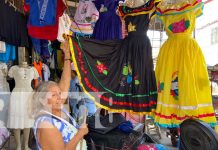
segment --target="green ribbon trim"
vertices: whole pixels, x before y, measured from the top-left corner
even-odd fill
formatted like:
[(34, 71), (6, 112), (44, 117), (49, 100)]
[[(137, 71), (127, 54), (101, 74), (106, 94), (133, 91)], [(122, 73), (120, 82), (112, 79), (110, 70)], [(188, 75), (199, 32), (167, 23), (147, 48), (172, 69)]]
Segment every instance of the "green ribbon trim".
[[(157, 94), (157, 91), (149, 92), (149, 94), (137, 95), (132, 95), (132, 93), (125, 94), (121, 93), (116, 93), (105, 87), (104, 86), (98, 79), (94, 73), (94, 72), (91, 67), (85, 54), (83, 52), (83, 55), (85, 59), (86, 63), (87, 61), (88, 66), (91, 71), (91, 72), (95, 79), (100, 85), (102, 88), (108, 92), (109, 92), (118, 97), (130, 96), (135, 97), (148, 97), (148, 96)], [(82, 47), (78, 37), (76, 38), (77, 40), (80, 48), (82, 51)]]

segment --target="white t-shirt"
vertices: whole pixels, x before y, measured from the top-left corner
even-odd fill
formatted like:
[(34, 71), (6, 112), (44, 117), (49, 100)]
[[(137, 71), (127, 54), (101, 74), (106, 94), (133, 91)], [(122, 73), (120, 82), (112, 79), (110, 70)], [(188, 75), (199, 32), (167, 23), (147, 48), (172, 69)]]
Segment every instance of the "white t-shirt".
[(60, 17), (59, 18), (59, 23), (58, 32), (58, 36), (57, 38), (59, 42), (63, 42), (66, 40), (63, 38), (63, 34), (69, 35), (70, 33), (71, 21), (69, 16), (65, 13), (62, 13), (64, 14)]

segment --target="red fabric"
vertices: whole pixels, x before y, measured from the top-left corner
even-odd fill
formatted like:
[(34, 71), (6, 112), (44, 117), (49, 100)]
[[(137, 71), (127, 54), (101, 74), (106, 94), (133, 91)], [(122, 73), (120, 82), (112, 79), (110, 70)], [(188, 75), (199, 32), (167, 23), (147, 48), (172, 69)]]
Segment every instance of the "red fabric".
[(40, 27), (32, 26), (29, 24), (28, 25), (28, 32), (31, 37), (41, 39), (50, 40), (52, 41), (57, 39), (58, 31), (59, 17), (63, 15), (63, 13), (66, 8), (65, 3), (64, 5), (63, 0), (57, 0), (57, 8), (56, 21), (55, 25), (49, 26)]
[(25, 3), (24, 2), (23, 8), (25, 13), (29, 13), (30, 11), (30, 6)]

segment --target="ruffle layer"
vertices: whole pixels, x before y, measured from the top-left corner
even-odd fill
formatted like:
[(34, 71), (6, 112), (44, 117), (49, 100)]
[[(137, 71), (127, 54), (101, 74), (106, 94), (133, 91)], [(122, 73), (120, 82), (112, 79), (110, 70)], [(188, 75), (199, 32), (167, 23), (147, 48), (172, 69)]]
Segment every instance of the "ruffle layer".
[[(197, 8), (202, 8), (203, 10), (204, 3), (200, 0), (188, 0), (177, 4), (167, 4), (163, 2), (158, 5), (157, 10), (157, 15), (163, 16), (166, 15), (170, 15), (182, 13), (189, 11), (190, 11)], [(199, 15), (203, 12), (201, 11), (200, 11)]]
[(155, 11), (155, 6), (157, 6), (161, 0), (150, 0), (143, 5), (138, 7), (132, 8), (131, 8), (127, 6), (119, 6), (119, 14), (120, 16), (125, 18), (127, 16), (134, 16), (143, 14), (147, 14), (151, 12)]

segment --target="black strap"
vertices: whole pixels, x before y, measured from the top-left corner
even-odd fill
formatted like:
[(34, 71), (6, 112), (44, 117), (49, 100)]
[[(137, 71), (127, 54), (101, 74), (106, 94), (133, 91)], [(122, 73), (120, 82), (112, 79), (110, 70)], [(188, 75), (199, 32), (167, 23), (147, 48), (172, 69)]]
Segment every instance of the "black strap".
[(76, 86), (79, 90), (79, 92), (83, 92), (82, 88), (79, 83), (74, 84), (76, 85)]

